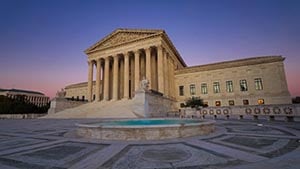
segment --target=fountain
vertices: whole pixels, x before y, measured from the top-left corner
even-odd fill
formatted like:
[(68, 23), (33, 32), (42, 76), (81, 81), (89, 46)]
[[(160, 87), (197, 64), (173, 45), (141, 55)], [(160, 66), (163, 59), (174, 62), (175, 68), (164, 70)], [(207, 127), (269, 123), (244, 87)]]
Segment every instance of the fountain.
[(107, 140), (159, 140), (168, 139), (189, 137), (193, 136), (206, 135), (214, 131), (215, 127), (214, 126), (215, 121), (211, 120), (187, 119), (179, 119), (171, 118), (173, 119), (165, 118), (154, 118), (152, 119), (136, 119), (114, 120), (104, 120), (100, 122), (96, 123), (86, 124), (76, 124), (77, 126), (76, 134), (81, 137), (87, 138), (91, 138)]
[(194, 119), (158, 118), (149, 118), (153, 113), (149, 106), (156, 107), (156, 111), (165, 108), (164, 105), (154, 103), (164, 97), (160, 95), (152, 96), (148, 89), (149, 82), (145, 78), (141, 81), (140, 88), (136, 93), (135, 100), (138, 108), (134, 109), (135, 113), (144, 118), (136, 119), (125, 119), (103, 120), (97, 123), (85, 124), (76, 124), (77, 126), (76, 134), (81, 137), (88, 138), (92, 138), (106, 140), (157, 140), (179, 138), (189, 137), (193, 136), (206, 135), (214, 131), (214, 121)]

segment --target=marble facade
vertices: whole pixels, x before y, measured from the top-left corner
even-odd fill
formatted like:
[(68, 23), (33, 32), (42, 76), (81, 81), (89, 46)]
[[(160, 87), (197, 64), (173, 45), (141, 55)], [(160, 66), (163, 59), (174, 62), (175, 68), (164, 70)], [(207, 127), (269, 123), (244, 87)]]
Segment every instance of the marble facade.
[[(66, 87), (66, 97), (72, 97), (90, 101), (113, 101), (134, 98), (135, 93), (138, 89), (140, 81), (144, 78), (150, 81), (149, 89), (162, 93), (164, 97), (172, 100), (177, 103), (178, 109), (187, 98), (200, 96), (208, 106), (221, 106), (271, 104), (290, 104), (291, 100), (287, 85), (283, 62), (285, 58), (281, 56), (267, 56), (250, 58), (204, 65), (188, 67), (180, 55), (164, 30), (132, 29), (118, 29), (113, 32), (86, 50), (85, 51), (88, 57), (88, 82), (73, 84)], [(243, 81), (248, 89), (245, 90), (240, 89)], [(206, 84), (206, 91), (202, 91), (202, 84)], [(260, 80), (261, 86), (257, 86), (257, 79)], [(229, 84), (232, 89), (227, 89)]]

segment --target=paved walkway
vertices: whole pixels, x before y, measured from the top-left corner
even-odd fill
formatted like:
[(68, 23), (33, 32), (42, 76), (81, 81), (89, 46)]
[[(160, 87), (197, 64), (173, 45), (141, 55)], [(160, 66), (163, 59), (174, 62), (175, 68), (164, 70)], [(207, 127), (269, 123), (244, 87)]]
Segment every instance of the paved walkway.
[[(135, 169), (171, 169), (175, 168), (182, 169), (250, 169), (254, 168), (273, 169), (299, 169), (300, 163), (300, 122), (291, 122), (243, 121), (233, 120), (224, 121), (218, 119), (216, 132), (207, 136), (203, 136), (180, 139), (176, 139), (161, 141), (132, 141), (128, 142), (120, 141), (107, 141), (91, 139), (73, 138), (71, 133), (76, 128), (74, 123), (80, 123), (100, 121), (96, 119), (68, 120), (50, 119), (35, 119), (31, 120), (0, 120), (0, 169), (63, 169), (67, 168), (78, 169), (124, 169), (128, 168)], [(259, 123), (264, 125), (256, 125)]]

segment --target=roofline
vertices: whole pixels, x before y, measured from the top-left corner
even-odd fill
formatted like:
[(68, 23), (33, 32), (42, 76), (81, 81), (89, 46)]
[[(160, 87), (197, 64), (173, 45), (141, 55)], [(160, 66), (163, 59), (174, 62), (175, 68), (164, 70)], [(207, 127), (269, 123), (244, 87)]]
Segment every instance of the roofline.
[(37, 91), (33, 91), (20, 89), (13, 89), (15, 88), (9, 89), (1, 89), (0, 87), (0, 91), (2, 91), (7, 92), (5, 91), (10, 92), (21, 92), (25, 93), (34, 94), (44, 95), (45, 97), (45, 94)]
[[(87, 83), (89, 82), (79, 82), (81, 83), (77, 83), (71, 84), (66, 86), (65, 89), (74, 88), (78, 87), (82, 87), (87, 86)], [(93, 85), (97, 84), (96, 83), (96, 81), (93, 81)]]
[(242, 59), (226, 61), (208, 64), (202, 65), (192, 66), (181, 69), (175, 71), (175, 75), (180, 74), (197, 72), (198, 71), (204, 71), (222, 69), (227, 68), (244, 66), (260, 64), (276, 62), (283, 61), (286, 59), (280, 55), (275, 55), (273, 56), (267, 56), (251, 57)]
[[(115, 34), (119, 32), (152, 32), (150, 31), (155, 32), (164, 32), (164, 30), (160, 29), (136, 29), (122, 28), (118, 28), (114, 30), (114, 31), (107, 35), (103, 38), (102, 38), (97, 42), (93, 45), (88, 48), (84, 51), (87, 55), (88, 54), (92, 52), (95, 52), (93, 51), (88, 51), (91, 50), (97, 46), (101, 43), (106, 41), (108, 39)], [(123, 44), (118, 44), (121, 45)], [(128, 43), (127, 41), (126, 43)], [(108, 48), (110, 48), (109, 46)]]
[(172, 49), (173, 51), (174, 49), (174, 51), (177, 56), (177, 57), (184, 67), (187, 67), (187, 65), (177, 50), (175, 46), (170, 39), (165, 31), (163, 33), (165, 34), (163, 34), (167, 41), (167, 43), (169, 43)]
[(84, 51), (87, 55), (91, 53), (96, 52), (95, 50), (91, 50), (94, 48), (99, 45), (99, 44), (104, 42), (110, 38), (112, 36), (122, 31), (123, 32), (158, 32), (158, 33), (142, 38), (119, 44), (115, 46), (109, 46), (99, 50), (103, 50), (130, 43), (135, 42), (149, 38), (157, 36), (162, 36), (170, 46), (171, 48), (171, 50), (173, 50), (176, 56), (180, 62), (183, 66), (183, 67), (187, 67), (186, 63), (185, 62), (170, 39), (165, 30), (161, 29), (136, 29), (122, 28), (118, 28), (108, 35), (103, 38), (99, 41)]

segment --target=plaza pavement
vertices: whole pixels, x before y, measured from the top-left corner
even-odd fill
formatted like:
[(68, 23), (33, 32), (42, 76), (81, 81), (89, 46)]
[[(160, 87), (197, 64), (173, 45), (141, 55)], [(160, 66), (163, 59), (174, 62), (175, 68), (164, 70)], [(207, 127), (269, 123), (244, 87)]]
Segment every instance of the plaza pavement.
[(175, 168), (180, 169), (250, 169), (254, 168), (259, 169), (300, 169), (300, 122), (259, 121), (245, 120), (217, 120), (216, 125), (216, 132), (207, 136), (202, 136), (178, 139), (159, 141), (105, 141), (101, 140), (77, 138), (72, 135), (75, 128), (75, 123), (83, 123), (99, 121), (99, 119), (78, 119), (74, 120), (70, 119), (66, 120), (58, 119), (30, 119), (26, 120), (0, 120), (0, 169), (62, 169), (66, 168), (77, 169), (124, 169), (128, 168), (135, 169), (171, 169)]

